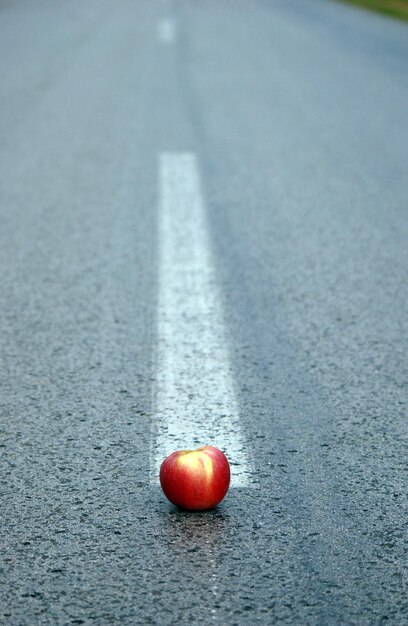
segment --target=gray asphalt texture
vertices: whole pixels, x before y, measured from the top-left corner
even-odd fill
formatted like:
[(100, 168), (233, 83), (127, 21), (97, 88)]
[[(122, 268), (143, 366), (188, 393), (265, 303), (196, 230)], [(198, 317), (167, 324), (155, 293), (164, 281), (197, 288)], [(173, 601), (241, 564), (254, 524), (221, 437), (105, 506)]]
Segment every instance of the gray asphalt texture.
[[(353, 625), (408, 624), (407, 388), (408, 26), (328, 0), (119, 0), (7, 0), (0, 3), (0, 492), (0, 623), (10, 626), (95, 624), (99, 625)], [(199, 159), (242, 423), (255, 467), (253, 487), (231, 492), (216, 510), (189, 515), (171, 506), (148, 479), (155, 369), (157, 293), (157, 158), (162, 151), (194, 151)], [(166, 17), (175, 21), (177, 40), (167, 45), (157, 40), (158, 23)]]

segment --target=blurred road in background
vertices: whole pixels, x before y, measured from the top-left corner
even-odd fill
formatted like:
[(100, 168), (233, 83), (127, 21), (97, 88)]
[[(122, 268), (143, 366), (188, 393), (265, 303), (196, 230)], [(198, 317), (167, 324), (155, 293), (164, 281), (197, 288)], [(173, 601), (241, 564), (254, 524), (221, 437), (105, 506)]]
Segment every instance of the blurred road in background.
[[(5, 0), (0, 3), (0, 524), (0, 623), (9, 626), (104, 624), (335, 625), (406, 624), (408, 609), (407, 517), (408, 187), (408, 26), (328, 0), (35, 0)], [(224, 449), (239, 479), (216, 510), (192, 515), (167, 503), (155, 481), (161, 452), (186, 437)], [(188, 293), (192, 267), (200, 268), (197, 293)], [(167, 259), (178, 253), (184, 278)], [(180, 338), (189, 333), (189, 349), (178, 353)], [(164, 193), (163, 180), (171, 187), (172, 171), (180, 182)], [(172, 297), (185, 292), (189, 310)], [(168, 423), (159, 416), (170, 402)]]

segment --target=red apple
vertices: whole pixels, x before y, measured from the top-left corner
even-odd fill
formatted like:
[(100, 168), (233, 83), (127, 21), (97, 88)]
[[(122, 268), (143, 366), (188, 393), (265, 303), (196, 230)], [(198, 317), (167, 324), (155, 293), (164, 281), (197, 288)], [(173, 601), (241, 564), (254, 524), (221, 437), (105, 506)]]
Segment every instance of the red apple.
[(169, 455), (163, 462), (160, 469), (160, 483), (166, 497), (174, 504), (188, 510), (203, 510), (215, 507), (224, 497), (228, 490), (230, 482), (230, 467), (227, 459), (223, 452), (213, 446), (205, 446), (194, 450), (186, 450), (176, 451)]

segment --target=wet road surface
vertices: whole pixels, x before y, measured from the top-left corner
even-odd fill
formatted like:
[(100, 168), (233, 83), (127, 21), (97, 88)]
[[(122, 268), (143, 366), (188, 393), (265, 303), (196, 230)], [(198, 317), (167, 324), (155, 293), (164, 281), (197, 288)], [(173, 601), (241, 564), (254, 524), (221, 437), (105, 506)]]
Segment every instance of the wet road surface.
[[(72, 0), (68, 2), (9, 0), (0, 3), (0, 491), (0, 623), (10, 626), (104, 624), (337, 625), (406, 624), (408, 611), (407, 518), (407, 280), (408, 26), (334, 2), (319, 0), (173, 0)], [(155, 481), (157, 454), (185, 437), (223, 447), (240, 479), (216, 510), (193, 514), (179, 511), (166, 501)], [(177, 169), (179, 182), (165, 195), (160, 162)], [(189, 328), (189, 345), (179, 353), (179, 338)], [(164, 424), (158, 417), (168, 402), (172, 419)], [(162, 260), (175, 255), (184, 275)], [(163, 218), (163, 196), (173, 213)], [(197, 212), (189, 219), (189, 202)]]

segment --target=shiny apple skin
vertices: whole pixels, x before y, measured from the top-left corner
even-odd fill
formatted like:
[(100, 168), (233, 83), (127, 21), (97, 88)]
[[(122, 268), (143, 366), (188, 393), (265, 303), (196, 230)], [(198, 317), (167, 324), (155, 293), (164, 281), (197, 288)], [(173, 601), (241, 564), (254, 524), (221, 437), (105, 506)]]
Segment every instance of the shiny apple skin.
[(175, 505), (191, 511), (205, 510), (215, 507), (225, 496), (228, 490), (230, 482), (230, 468), (228, 460), (222, 451), (212, 446), (206, 446), (193, 450), (182, 450), (173, 452), (163, 462), (160, 469), (160, 483), (166, 497)]

